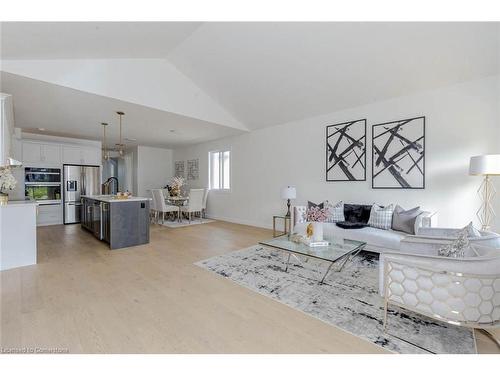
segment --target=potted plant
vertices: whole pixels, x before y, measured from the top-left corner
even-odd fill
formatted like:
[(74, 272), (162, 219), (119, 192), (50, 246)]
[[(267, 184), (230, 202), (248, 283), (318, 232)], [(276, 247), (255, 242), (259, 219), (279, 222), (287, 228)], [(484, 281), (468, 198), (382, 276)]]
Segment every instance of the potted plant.
[(7, 204), (8, 200), (8, 195), (7, 191), (15, 189), (16, 185), (16, 180), (12, 174), (10, 167), (0, 167), (0, 204)]

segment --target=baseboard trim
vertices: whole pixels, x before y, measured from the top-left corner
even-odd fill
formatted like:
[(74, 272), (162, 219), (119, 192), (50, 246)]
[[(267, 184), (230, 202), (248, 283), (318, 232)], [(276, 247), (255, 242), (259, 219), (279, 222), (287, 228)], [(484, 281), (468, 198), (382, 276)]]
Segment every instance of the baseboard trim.
[(272, 225), (268, 224), (264, 224), (260, 222), (242, 219), (212, 215), (207, 214), (207, 218), (215, 220), (224, 221), (233, 223), (238, 224), (251, 226), (261, 228), (268, 229), (272, 229)]

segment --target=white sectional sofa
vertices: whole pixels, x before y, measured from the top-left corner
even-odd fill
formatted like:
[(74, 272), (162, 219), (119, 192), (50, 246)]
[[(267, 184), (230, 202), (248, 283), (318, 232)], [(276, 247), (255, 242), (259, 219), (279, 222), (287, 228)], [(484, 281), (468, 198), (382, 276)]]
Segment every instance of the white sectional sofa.
[[(399, 251), (401, 241), (409, 234), (393, 230), (385, 230), (371, 227), (367, 227), (359, 229), (344, 229), (339, 227), (334, 223), (323, 223), (323, 231), (325, 237), (333, 237), (342, 238), (360, 241), (366, 243), (365, 250), (380, 253), (387, 251)], [(305, 234), (306, 228), (309, 223), (303, 220), (303, 215), (298, 215), (297, 212), (305, 212), (306, 206), (295, 206), (293, 210), (292, 224), (293, 224), (292, 232), (301, 234)], [(420, 214), (415, 222), (415, 234), (423, 227), (431, 227), (437, 216), (425, 211)]]

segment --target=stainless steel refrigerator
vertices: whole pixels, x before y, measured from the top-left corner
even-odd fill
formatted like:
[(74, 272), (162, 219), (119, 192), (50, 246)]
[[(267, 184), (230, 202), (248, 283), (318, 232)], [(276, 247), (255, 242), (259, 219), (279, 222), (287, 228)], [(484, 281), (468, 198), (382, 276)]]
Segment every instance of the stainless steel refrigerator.
[(100, 167), (96, 166), (64, 165), (63, 172), (64, 196), (63, 194), (64, 204), (64, 224), (79, 223), (81, 220), (81, 195), (99, 195), (101, 182)]

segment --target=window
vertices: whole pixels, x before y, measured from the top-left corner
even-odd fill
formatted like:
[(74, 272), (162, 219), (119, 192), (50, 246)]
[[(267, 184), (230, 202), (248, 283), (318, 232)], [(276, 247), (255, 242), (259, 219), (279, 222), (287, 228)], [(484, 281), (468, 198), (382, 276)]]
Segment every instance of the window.
[(209, 185), (210, 189), (223, 190), (230, 190), (230, 151), (213, 151), (209, 153)]

